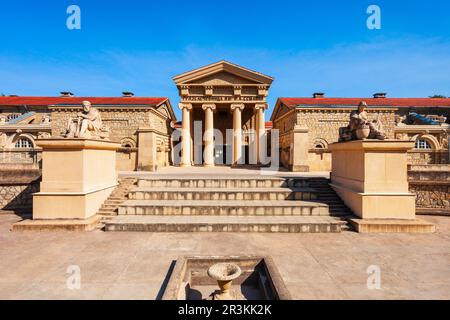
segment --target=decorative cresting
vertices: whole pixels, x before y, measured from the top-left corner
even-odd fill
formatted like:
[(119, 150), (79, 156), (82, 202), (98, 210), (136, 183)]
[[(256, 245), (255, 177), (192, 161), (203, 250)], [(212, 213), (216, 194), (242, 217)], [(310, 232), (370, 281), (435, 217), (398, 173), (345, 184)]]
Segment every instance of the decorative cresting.
[(65, 132), (62, 133), (65, 138), (73, 138), (96, 139), (109, 139), (109, 128), (103, 125), (100, 113), (97, 109), (93, 107), (89, 101), (83, 101), (82, 104), (83, 108), (82, 112), (77, 114), (76, 118), (69, 118)]
[(204, 140), (205, 144), (204, 153), (204, 166), (209, 167), (214, 166), (214, 116), (213, 114), (216, 109), (216, 104), (202, 104), (202, 108), (205, 112), (205, 127)]
[(209, 296), (208, 300), (237, 300), (236, 293), (232, 292), (231, 287), (232, 281), (236, 279), (240, 276), (242, 272), (239, 266), (233, 263), (218, 263), (211, 266), (208, 270), (208, 275), (213, 279), (217, 280), (220, 290), (219, 292), (215, 291)]
[(191, 154), (190, 147), (191, 133), (190, 122), (191, 124), (190, 117), (190, 112), (192, 109), (192, 105), (184, 103), (179, 103), (179, 107), (182, 111), (182, 121), (181, 144), (182, 142), (181, 151), (181, 161), (180, 166), (191, 166)]
[(368, 115), (366, 111), (367, 103), (362, 100), (359, 105), (357, 110), (351, 112), (350, 116), (349, 125), (346, 127), (340, 128), (339, 133), (339, 141), (363, 140), (368, 139), (386, 140), (386, 135), (383, 129), (382, 123), (378, 120), (369, 121)]

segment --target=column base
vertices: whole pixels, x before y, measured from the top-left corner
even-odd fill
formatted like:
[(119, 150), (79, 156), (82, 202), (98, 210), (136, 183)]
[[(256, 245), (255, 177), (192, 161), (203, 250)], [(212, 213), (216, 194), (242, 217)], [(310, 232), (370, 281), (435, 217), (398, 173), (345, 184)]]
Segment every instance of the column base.
[(204, 167), (215, 167), (215, 164), (208, 164), (204, 163), (203, 166)]
[(181, 164), (178, 166), (183, 167), (190, 167), (193, 165), (189, 164)]

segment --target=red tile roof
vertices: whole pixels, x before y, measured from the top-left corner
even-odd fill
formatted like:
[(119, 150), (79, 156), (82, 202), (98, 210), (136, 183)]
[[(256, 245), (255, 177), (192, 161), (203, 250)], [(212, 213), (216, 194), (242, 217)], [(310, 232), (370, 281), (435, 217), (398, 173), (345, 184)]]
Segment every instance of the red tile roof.
[(90, 101), (94, 105), (151, 105), (153, 106), (158, 105), (167, 100), (167, 98), (161, 97), (43, 97), (21, 96), (0, 96), (0, 105), (5, 106), (16, 106), (20, 105), (37, 106), (60, 105), (71, 105), (80, 104), (86, 100)]
[(404, 107), (450, 107), (450, 98), (278, 98), (285, 105), (292, 107), (300, 105), (323, 106), (358, 106), (361, 101), (365, 101), (370, 106), (381, 106)]

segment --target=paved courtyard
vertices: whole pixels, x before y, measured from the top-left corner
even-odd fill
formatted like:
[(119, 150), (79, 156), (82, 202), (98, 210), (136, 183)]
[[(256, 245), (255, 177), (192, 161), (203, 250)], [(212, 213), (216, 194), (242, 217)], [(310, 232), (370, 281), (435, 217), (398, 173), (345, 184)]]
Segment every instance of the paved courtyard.
[[(156, 299), (161, 297), (169, 270), (173, 260), (182, 255), (271, 255), (294, 299), (450, 299), (450, 217), (421, 217), (437, 224), (438, 231), (434, 234), (358, 234), (350, 231), (339, 234), (286, 234), (186, 233), (107, 233), (100, 231), (84, 233), (56, 232), (10, 232), (11, 224), (21, 219), (13, 214), (0, 214), (0, 299)], [(367, 288), (367, 269), (371, 264), (381, 267), (381, 290), (371, 290)], [(77, 290), (68, 290), (66, 282), (69, 276), (66, 268), (75, 264), (81, 268), (81, 288)]]

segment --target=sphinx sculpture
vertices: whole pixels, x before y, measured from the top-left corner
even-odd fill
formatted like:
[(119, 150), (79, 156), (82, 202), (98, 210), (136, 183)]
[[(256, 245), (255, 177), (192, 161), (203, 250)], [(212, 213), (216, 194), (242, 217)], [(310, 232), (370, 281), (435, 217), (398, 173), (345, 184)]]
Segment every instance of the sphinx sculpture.
[(82, 101), (83, 111), (77, 114), (77, 117), (73, 118), (74, 117), (69, 118), (66, 129), (64, 133), (64, 137), (69, 138), (101, 139), (109, 139), (109, 131), (102, 123), (101, 117), (99, 112), (96, 108), (92, 107), (90, 101)]
[(382, 123), (378, 120), (369, 121), (367, 112), (365, 110), (367, 107), (367, 102), (362, 101), (359, 105), (357, 110), (351, 112), (350, 117), (349, 124), (347, 127), (343, 127), (339, 129), (339, 142), (355, 140), (374, 139), (381, 140), (385, 140), (386, 136), (383, 129)]

